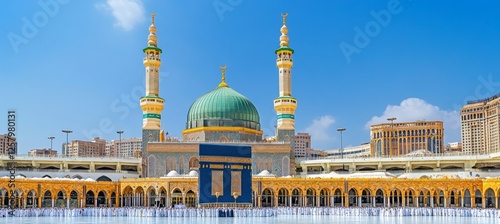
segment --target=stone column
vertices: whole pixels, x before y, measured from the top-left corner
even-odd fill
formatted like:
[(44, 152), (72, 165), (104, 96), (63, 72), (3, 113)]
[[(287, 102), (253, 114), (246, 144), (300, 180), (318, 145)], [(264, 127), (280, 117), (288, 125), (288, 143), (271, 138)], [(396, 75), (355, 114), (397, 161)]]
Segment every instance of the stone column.
[(278, 197), (276, 194), (273, 198), (274, 207), (278, 207)]
[(362, 207), (362, 199), (361, 201), (362, 197), (358, 195), (358, 201), (357, 199), (358, 203), (357, 202), (358, 206), (358, 207)]
[(344, 204), (345, 202), (344, 206), (346, 207), (349, 207), (349, 195), (350, 194), (346, 193), (344, 195), (345, 199), (344, 197)]
[(430, 203), (431, 207), (434, 207), (434, 197), (430, 197)]
[(404, 207), (406, 206), (406, 197), (404, 193), (402, 193), (402, 198), (401, 196), (402, 199), (401, 206)]
[(345, 196), (341, 196), (341, 206), (344, 206), (345, 208), (344, 197)]
[(70, 199), (68, 198), (66, 198), (66, 207), (69, 208), (70, 206)]
[(316, 207), (320, 207), (320, 196), (316, 196)]
[(51, 201), (51, 206), (53, 209), (54, 205), (54, 198), (52, 196)]
[(376, 205), (376, 196), (372, 196), (372, 206), (375, 207)]
[(495, 198), (494, 199), (495, 202), (494, 203), (496, 209), (498, 209), (498, 198), (496, 190), (494, 193)]
[(289, 207), (292, 207), (292, 196), (289, 196)]
[(486, 202), (485, 198), (486, 200), (485, 196), (482, 196), (482, 201), (481, 205), (482, 203), (482, 208), (486, 208)]

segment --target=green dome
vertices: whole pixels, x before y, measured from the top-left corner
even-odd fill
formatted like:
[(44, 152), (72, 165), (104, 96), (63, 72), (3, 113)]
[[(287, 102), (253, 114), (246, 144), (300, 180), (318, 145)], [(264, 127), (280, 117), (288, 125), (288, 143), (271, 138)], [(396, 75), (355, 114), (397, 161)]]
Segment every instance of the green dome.
[(200, 97), (192, 104), (188, 112), (187, 118), (186, 129), (190, 129), (200, 127), (243, 127), (256, 130), (260, 130), (260, 119), (256, 108), (250, 100), (241, 94), (226, 86), (219, 86), (219, 87)]

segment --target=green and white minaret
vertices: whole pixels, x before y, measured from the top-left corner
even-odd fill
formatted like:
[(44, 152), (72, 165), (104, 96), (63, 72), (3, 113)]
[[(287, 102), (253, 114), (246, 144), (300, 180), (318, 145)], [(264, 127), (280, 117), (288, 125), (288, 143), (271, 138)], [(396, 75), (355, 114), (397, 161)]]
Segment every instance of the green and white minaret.
[(277, 113), (277, 118), (276, 137), (277, 141), (293, 142), (293, 140), (295, 133), (294, 115), (297, 105), (297, 100), (292, 97), (292, 87), (291, 83), (293, 62), (292, 57), (294, 50), (289, 47), (289, 37), (287, 36), (288, 30), (286, 26), (286, 18), (289, 14), (282, 14), (283, 20), (283, 26), (281, 27), (280, 46), (275, 52), (277, 55), (276, 63), (279, 70), (279, 97), (274, 100), (274, 107)]
[(157, 43), (156, 28), (154, 24), (154, 20), (155, 12), (152, 15), (152, 23), (149, 28), (150, 33), (148, 37), (148, 46), (142, 50), (145, 54), (143, 61), (145, 68), (146, 79), (145, 84), (145, 96), (140, 98), (140, 105), (143, 112), (143, 124), (142, 128), (143, 132), (142, 136), (143, 144), (143, 151), (145, 151), (148, 142), (158, 142), (160, 139), (160, 133), (161, 113), (164, 108), (164, 100), (159, 95), (159, 70), (161, 63), (160, 55), (163, 51), (157, 47)]

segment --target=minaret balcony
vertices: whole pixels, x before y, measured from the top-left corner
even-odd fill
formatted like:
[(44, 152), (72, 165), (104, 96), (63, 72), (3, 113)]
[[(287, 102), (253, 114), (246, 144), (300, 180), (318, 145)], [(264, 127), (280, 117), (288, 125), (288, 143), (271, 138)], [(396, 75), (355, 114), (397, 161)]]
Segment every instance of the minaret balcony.
[(161, 62), (161, 58), (156, 58), (152, 57), (154, 58), (148, 57), (150, 58), (146, 57), (143, 59), (143, 62), (145, 62), (149, 60), (153, 61), (157, 61)]
[(275, 61), (278, 62), (293, 62), (293, 59), (289, 58), (279, 58)]
[(140, 105), (151, 104), (164, 104), (164, 99), (157, 97), (158, 98), (154, 97), (144, 97), (140, 99)]
[(274, 101), (274, 107), (277, 111), (281, 111), (286, 112), (295, 111), (295, 110), (297, 106), (297, 100), (293, 98), (279, 98), (275, 100)]
[(278, 68), (282, 68), (285, 67), (289, 68), (292, 67), (293, 63), (291, 60), (282, 59), (278, 59), (276, 63)]

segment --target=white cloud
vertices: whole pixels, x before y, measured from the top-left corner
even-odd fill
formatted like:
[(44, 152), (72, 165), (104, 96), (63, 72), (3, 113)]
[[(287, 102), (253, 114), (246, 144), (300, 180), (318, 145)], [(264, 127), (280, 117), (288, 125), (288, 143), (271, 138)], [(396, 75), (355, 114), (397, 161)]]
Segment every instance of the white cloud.
[(127, 31), (128, 31), (134, 28), (134, 26), (144, 21), (145, 19), (145, 10), (143, 4), (141, 0), (108, 0), (103, 4), (96, 4), (97, 9), (103, 9), (109, 12), (114, 16), (116, 21), (114, 25), (122, 28)]
[(366, 128), (369, 129), (370, 125), (384, 123), (388, 123), (387, 118), (392, 117), (397, 118), (396, 122), (407, 122), (421, 120), (439, 120), (444, 122), (445, 136), (445, 142), (449, 142), (460, 141), (460, 120), (459, 112), (455, 111), (445, 111), (436, 106), (432, 105), (421, 99), (417, 98), (409, 98), (404, 100), (398, 105), (388, 105), (382, 115), (372, 117), (371, 120), (366, 123)]
[(331, 116), (329, 115), (325, 115), (313, 120), (312, 124), (311, 124), (306, 128), (304, 132), (309, 133), (311, 136), (311, 140), (314, 145), (320, 147), (320, 149), (327, 149), (332, 148), (333, 139), (332, 136), (331, 129), (330, 131), (331, 126), (335, 123), (335, 119)]

